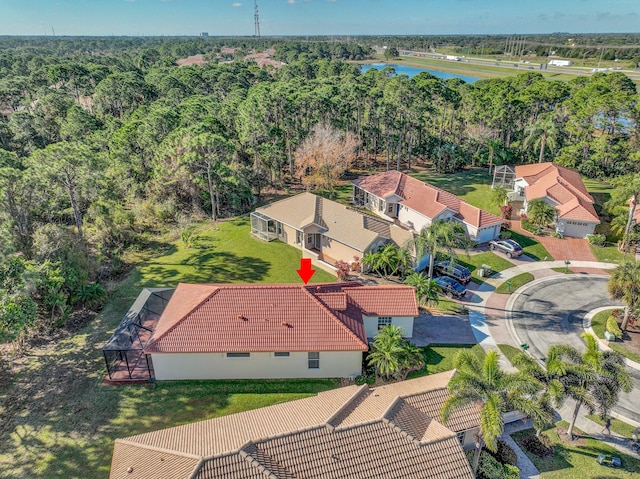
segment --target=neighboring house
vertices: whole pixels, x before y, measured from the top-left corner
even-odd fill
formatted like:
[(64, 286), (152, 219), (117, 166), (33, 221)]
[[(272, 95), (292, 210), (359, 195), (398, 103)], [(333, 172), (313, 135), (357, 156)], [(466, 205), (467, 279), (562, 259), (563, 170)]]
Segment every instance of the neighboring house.
[(417, 233), (428, 226), (435, 220), (446, 220), (457, 221), (461, 223), (470, 239), (477, 243), (484, 243), (499, 237), (503, 220), (497, 216), (473, 206), (454, 195), (434, 186), (430, 185), (398, 171), (390, 171), (380, 174), (364, 177), (353, 181), (353, 204), (364, 206), (382, 217), (391, 221), (397, 221)]
[(301, 249), (303, 257), (311, 258), (316, 265), (335, 273), (334, 264), (340, 260), (349, 263), (353, 262), (355, 257), (362, 259), (367, 252), (374, 251), (387, 242), (402, 246), (413, 237), (410, 233), (395, 225), (372, 215), (360, 212), (352, 208), (309, 193), (303, 193), (259, 208), (251, 214), (251, 226), (252, 234), (264, 240), (270, 241), (276, 239)]
[(565, 236), (583, 238), (594, 233), (596, 225), (601, 222), (593, 204), (595, 200), (588, 192), (579, 174), (575, 171), (549, 162), (515, 166), (514, 192), (509, 194), (509, 198), (513, 201), (523, 201), (524, 205), (523, 212), (526, 213), (529, 202), (534, 199), (542, 199), (555, 208), (557, 213), (556, 224), (556, 231)]
[(319, 479), (334, 478), (473, 479), (473, 474), (462, 447), (473, 447), (475, 431), (479, 428), (480, 405), (472, 405), (453, 413), (445, 426), (440, 421), (440, 410), (448, 396), (447, 385), (454, 370), (378, 387), (352, 386), (321, 392), (317, 396), (116, 440), (114, 446), (110, 475), (111, 479), (143, 479), (296, 478)]
[(414, 318), (419, 315), (414, 289), (405, 285), (382, 286), (363, 286), (358, 283), (337, 283), (310, 285), (295, 284), (239, 284), (197, 285), (180, 283), (176, 289), (158, 320), (144, 349), (158, 380), (193, 379), (238, 379), (351, 377), (361, 374), (363, 353), (368, 350), (367, 337), (372, 337), (380, 327), (389, 324), (400, 326), (407, 337), (412, 337)]

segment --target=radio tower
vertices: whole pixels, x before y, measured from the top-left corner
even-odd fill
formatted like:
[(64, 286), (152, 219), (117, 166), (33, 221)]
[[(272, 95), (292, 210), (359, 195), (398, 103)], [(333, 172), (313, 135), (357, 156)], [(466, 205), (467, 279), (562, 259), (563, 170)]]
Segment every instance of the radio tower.
[(259, 14), (258, 9), (257, 0), (254, 0), (254, 15), (255, 29), (254, 36), (259, 38), (262, 35), (260, 35)]

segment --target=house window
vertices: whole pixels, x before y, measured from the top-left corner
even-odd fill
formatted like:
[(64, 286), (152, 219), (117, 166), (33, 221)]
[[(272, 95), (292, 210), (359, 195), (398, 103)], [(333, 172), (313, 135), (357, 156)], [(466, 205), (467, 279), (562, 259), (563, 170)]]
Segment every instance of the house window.
[(282, 223), (278, 222), (277, 223), (277, 233), (278, 235), (282, 235)]
[(313, 245), (314, 243), (313, 238), (313, 234), (308, 234), (307, 237), (307, 245)]
[(301, 231), (296, 231), (296, 244), (300, 244), (302, 243), (303, 235)]
[(388, 213), (393, 213), (393, 210), (394, 204), (390, 203), (388, 205)]
[(464, 445), (465, 431), (462, 431), (457, 433), (457, 437), (461, 445)]
[(385, 202), (381, 200), (379, 202), (379, 211), (383, 212), (385, 209)]
[(320, 353), (318, 352), (309, 352), (308, 355), (308, 368), (311, 369), (319, 369), (320, 361)]
[(226, 357), (229, 358), (248, 358), (250, 357), (250, 353), (246, 352), (241, 352), (237, 353), (226, 353)]
[(290, 353), (288, 352), (274, 352), (274, 357), (289, 357), (290, 355)]
[(384, 317), (380, 316), (382, 317), (378, 317), (378, 330), (382, 329), (384, 326), (391, 325), (392, 323), (392, 318), (390, 317)]

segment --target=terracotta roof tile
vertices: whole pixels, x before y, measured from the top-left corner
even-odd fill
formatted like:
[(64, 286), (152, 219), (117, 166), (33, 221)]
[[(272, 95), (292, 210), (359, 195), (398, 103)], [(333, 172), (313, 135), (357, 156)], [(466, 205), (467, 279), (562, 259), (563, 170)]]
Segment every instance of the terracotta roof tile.
[(174, 293), (160, 319), (146, 351), (151, 353), (164, 352), (235, 352), (286, 351), (341, 351), (368, 350), (361, 314), (355, 304), (343, 311), (333, 311), (303, 285), (282, 284), (274, 285), (243, 285), (231, 284), (207, 286), (180, 284)]
[(366, 286), (350, 288), (346, 291), (350, 298), (369, 316), (411, 316), (416, 317), (419, 313), (414, 289), (410, 287), (397, 285), (398, 286)]
[(467, 223), (477, 227), (482, 227), (502, 223), (501, 218), (467, 203), (451, 193), (397, 171), (389, 171), (365, 177), (352, 181), (356, 186), (376, 196), (384, 199), (394, 195), (401, 198), (400, 204), (404, 205), (430, 218), (434, 218), (449, 209), (460, 219)]
[[(136, 471), (153, 471), (145, 477), (215, 479), (254, 479), (268, 477), (283, 479), (366, 478), (435, 478), (439, 479), (472, 478), (472, 473), (455, 433), (438, 423), (437, 415), (431, 416), (409, 401), (421, 395), (426, 402), (427, 394), (444, 388), (454, 372), (447, 372), (372, 389), (352, 386), (322, 393), (318, 396), (140, 435), (116, 441), (111, 477), (136, 477), (122, 474), (130, 466)], [(353, 411), (359, 411), (360, 421), (349, 424), (343, 418), (353, 418)], [(428, 407), (440, 407), (442, 397), (435, 395), (436, 405)], [(167, 467), (158, 466), (159, 458), (170, 457), (163, 462)]]
[(528, 201), (538, 198), (548, 197), (557, 203), (556, 209), (560, 218), (572, 220), (595, 222), (600, 222), (598, 215), (593, 206), (594, 199), (589, 193), (578, 173), (562, 166), (548, 162), (539, 164), (523, 165), (518, 165), (515, 169), (516, 178), (523, 178), (528, 185), (525, 189), (525, 196)]
[[(411, 395), (404, 398), (406, 402), (428, 416), (440, 420), (440, 412), (444, 403), (449, 396), (448, 390), (444, 387), (430, 391)], [(449, 416), (446, 427), (456, 432), (467, 430), (479, 426), (480, 412), (480, 404), (475, 405), (471, 405), (455, 411)]]

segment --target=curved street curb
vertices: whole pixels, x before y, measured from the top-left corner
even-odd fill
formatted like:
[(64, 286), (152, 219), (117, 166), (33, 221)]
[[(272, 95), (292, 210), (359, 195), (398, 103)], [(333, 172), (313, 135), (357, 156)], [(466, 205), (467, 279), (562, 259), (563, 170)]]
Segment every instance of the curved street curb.
[[(602, 307), (591, 310), (585, 316), (583, 320), (583, 329), (597, 338), (602, 349), (606, 351), (613, 351), (608, 345), (608, 341), (602, 339), (597, 336), (593, 330), (591, 326), (591, 322), (593, 317), (599, 312), (611, 309), (622, 309), (622, 307)], [(625, 357), (624, 356), (624, 361), (627, 366), (634, 369), (640, 371), (640, 363), (634, 361)]]

